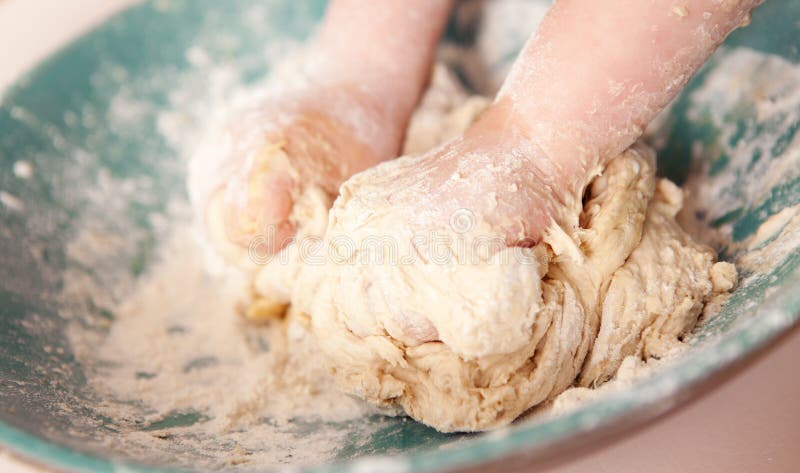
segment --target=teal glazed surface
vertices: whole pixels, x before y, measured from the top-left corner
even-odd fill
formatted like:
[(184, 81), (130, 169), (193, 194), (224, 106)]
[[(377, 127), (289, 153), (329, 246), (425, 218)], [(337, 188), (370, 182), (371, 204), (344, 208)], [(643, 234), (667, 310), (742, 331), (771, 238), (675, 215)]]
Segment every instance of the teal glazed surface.
[[(151, 216), (166, 214), (169, 201), (184, 198), (185, 168), (174, 145), (159, 132), (159, 111), (171, 107), (171, 96), (178, 88), (192, 100), (204, 101), (213, 85), (209, 74), (186, 57), (192, 46), (201, 46), (213, 64), (235, 63), (239, 84), (257, 81), (269, 72), (275, 53), (310, 36), (324, 9), (324, 2), (175, 0), (145, 3), (126, 11), (75, 42), (19, 80), (0, 101), (0, 192), (17, 197), (24, 207), (0, 204), (0, 445), (18, 455), (60, 469), (100, 472), (174, 472), (178, 464), (153, 464), (146, 458), (130, 458), (123, 449), (107, 447), (101, 439), (124, 428), (93, 410), (97, 395), (87, 389), (85, 371), (76, 361), (64, 332), (70, 322), (101, 333), (114, 319), (112, 308), (87, 297), (65, 312), (61, 295), (68, 284), (65, 274), (80, 275), (100, 289), (134, 281), (147, 269), (164, 233)], [(795, 112), (800, 109), (799, 3), (793, 0), (771, 0), (754, 13), (751, 26), (735, 32), (672, 106), (668, 116), (650, 132), (662, 173), (680, 183), (702, 182), (707, 190), (694, 216), (722, 236), (708, 238), (726, 260), (740, 261), (760, 224), (784, 208), (800, 204), (800, 123)], [(741, 284), (721, 312), (698, 328), (687, 354), (654, 376), (561, 416), (520, 422), (500, 432), (484, 435), (443, 435), (407, 419), (372, 416), (362, 422), (382, 424), (365, 434), (356, 421), (342, 424), (353, 440), (341, 446), (337, 462), (314, 471), (361, 471), (365, 469), (427, 471), (453, 468), (522, 453), (534, 454), (546, 447), (636, 413), (652, 416), (672, 406), (687, 388), (753, 351), (795, 323), (800, 316), (800, 256), (793, 239), (763, 271), (741, 274)], [(92, 265), (76, 268), (66, 246), (87, 221), (136, 244), (100, 253)], [(773, 58), (734, 86), (739, 93), (731, 98), (714, 96), (715, 71), (746, 50), (756, 58)], [(137, 112), (135, 121), (112, 113), (122, 87), (138, 100), (152, 105)], [(31, 179), (19, 179), (11, 170), (19, 159), (32, 163), (36, 172)], [(470, 43), (472, 31), (453, 25), (448, 31), (448, 41)], [(171, 426), (203, 421), (202, 413), (189, 413), (163, 421)], [(124, 179), (135, 186), (130, 193), (107, 185)], [(785, 104), (757, 114), (768, 102)], [(768, 172), (782, 167), (787, 170), (776, 177)], [(78, 321), (64, 314), (79, 313)]]

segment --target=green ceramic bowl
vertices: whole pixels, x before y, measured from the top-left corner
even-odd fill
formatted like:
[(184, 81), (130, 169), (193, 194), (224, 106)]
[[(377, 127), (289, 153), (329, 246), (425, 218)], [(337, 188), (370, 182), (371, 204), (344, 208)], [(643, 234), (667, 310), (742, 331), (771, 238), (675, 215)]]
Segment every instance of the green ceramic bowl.
[[(204, 453), (188, 451), (174, 461), (137, 457), (107, 439), (126, 427), (96, 412), (97, 396), (87, 388), (85, 369), (76, 361), (63, 330), (68, 326), (103, 332), (115, 314), (97, 299), (73, 294), (70, 310), (65, 310), (64, 288), (81, 277), (101, 290), (107, 287), (109, 302), (125, 294), (111, 293), (121, 282), (134, 282), (148, 267), (164, 233), (155, 216), (168, 213), (167, 204), (185, 198), (183, 153), (175, 143), (188, 141), (170, 134), (176, 119), (188, 130), (200, 118), (210, 96), (223, 96), (232, 85), (261, 80), (284, 50), (308, 37), (324, 10), (324, 2), (176, 0), (145, 3), (126, 11), (70, 45), (17, 82), (0, 101), (0, 429), (0, 445), (18, 456), (58, 469), (98, 472), (139, 472), (174, 471)], [(758, 227), (773, 215), (800, 203), (800, 40), (800, 4), (794, 0), (771, 0), (755, 12), (751, 26), (734, 33), (649, 134), (660, 153), (660, 171), (694, 190), (692, 217), (711, 230), (703, 238), (741, 268), (741, 283), (719, 315), (705, 322), (693, 336), (689, 352), (653, 377), (561, 416), (521, 422), (494, 434), (447, 436), (405, 419), (367, 418), (360, 424), (381, 422), (380, 428), (362, 429), (359, 422), (340, 425), (352, 440), (342, 446), (335, 461), (314, 471), (434, 471), (541, 453), (544, 448), (628, 419), (640, 421), (674, 406), (696, 384), (757, 349), (795, 323), (800, 316), (799, 234), (790, 210), (771, 220), (772, 233)], [(79, 265), (69, 247), (81, 228), (88, 223), (129, 243), (120, 247), (99, 245), (92, 265)], [(448, 41), (469, 45), (476, 31), (454, 24), (448, 29)], [(520, 43), (495, 59), (494, 68), (507, 63)], [(170, 419), (173, 424), (203, 422), (201, 415)], [(29, 178), (24, 163), (29, 163), (35, 171)], [(236, 468), (257, 469), (265, 465), (244, 465)]]

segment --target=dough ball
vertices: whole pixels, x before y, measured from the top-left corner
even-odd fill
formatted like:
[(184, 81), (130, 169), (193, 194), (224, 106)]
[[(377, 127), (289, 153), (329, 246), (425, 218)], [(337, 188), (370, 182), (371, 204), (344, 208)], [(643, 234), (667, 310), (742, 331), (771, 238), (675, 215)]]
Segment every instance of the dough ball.
[(680, 343), (679, 338), (693, 328), (706, 300), (733, 284), (715, 280), (734, 277), (726, 263), (715, 264), (714, 251), (693, 241), (674, 221), (683, 199), (679, 187), (655, 177), (653, 151), (638, 143), (612, 161), (590, 185), (584, 205), (565, 221), (581, 222), (573, 227), (552, 226), (541, 243), (532, 248), (498, 247), (459, 259), (461, 244), (469, 248), (492, 229), (480, 221), (466, 232), (455, 226), (446, 237), (449, 259), (436, 260), (423, 250), (406, 227), (402, 212), (388, 203), (387, 184), (415, 167), (416, 157), (399, 158), (358, 174), (346, 182), (332, 210), (325, 239), (330, 253), (327, 262), (294, 289), (293, 301), (311, 316), (312, 329), (342, 388), (380, 406), (400, 406), (412, 417), (441, 431), (478, 431), (504, 426), (532, 407), (551, 399), (573, 384), (592, 386), (613, 376), (625, 356), (659, 356)]

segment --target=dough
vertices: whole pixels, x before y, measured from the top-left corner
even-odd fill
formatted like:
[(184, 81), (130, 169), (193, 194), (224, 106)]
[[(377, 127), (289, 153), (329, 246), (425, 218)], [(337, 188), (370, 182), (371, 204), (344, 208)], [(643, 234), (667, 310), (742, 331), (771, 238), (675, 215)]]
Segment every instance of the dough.
[[(480, 431), (508, 424), (528, 409), (550, 399), (572, 385), (593, 386), (612, 377), (625, 356), (662, 356), (680, 343), (680, 338), (694, 327), (706, 300), (733, 287), (736, 271), (729, 263), (716, 263), (712, 249), (696, 243), (674, 222), (682, 203), (682, 191), (671, 182), (654, 177), (655, 152), (640, 143), (613, 159), (589, 187), (585, 204), (568, 219), (576, 225), (554, 225), (533, 249), (492, 245), (487, 251), (437, 260), (420, 248), (387, 198), (387, 184), (416, 166), (416, 156), (400, 158), (353, 176), (343, 186), (330, 214), (326, 236), (328, 263), (312, 271), (304, 271), (292, 298), (311, 318), (313, 332), (343, 389), (383, 407), (400, 406), (412, 417), (441, 431)], [(468, 229), (454, 225), (445, 238), (449, 256), (461, 254), (460, 244), (469, 249), (490, 231), (485, 222), (478, 221)]]

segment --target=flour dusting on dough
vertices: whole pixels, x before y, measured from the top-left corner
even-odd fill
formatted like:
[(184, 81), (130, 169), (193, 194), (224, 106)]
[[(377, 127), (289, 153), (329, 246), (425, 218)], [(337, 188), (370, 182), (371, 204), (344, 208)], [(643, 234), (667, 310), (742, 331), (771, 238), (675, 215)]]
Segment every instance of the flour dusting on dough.
[[(442, 431), (471, 431), (492, 429), (508, 424), (529, 409), (552, 399), (572, 385), (595, 386), (612, 378), (625, 357), (650, 358), (668, 356), (682, 347), (681, 339), (693, 329), (707, 301), (734, 288), (736, 272), (731, 263), (717, 262), (713, 250), (692, 240), (674, 220), (683, 203), (683, 192), (669, 181), (655, 178), (655, 156), (651, 149), (638, 143), (608, 163), (602, 174), (591, 182), (584, 205), (578, 205), (560, 226), (553, 226), (540, 244), (532, 248), (502, 246), (478, 259), (435, 259), (409, 230), (402, 210), (386, 204), (424, 193), (409, 176), (425, 155), (399, 158), (355, 175), (343, 185), (330, 217), (325, 242), (352, 241), (347, 261), (341, 262), (332, 257), (324, 267), (307, 268), (317, 275), (298, 284), (291, 300), (310, 315), (320, 349), (330, 358), (343, 389), (382, 406), (402, 406), (410, 416)], [(449, 255), (458, 255), (457, 241), (467, 248), (493, 234), (494, 228), (479, 218), (468, 231), (443, 230)], [(392, 235), (399, 243), (399, 263), (390, 263), (369, 257), (375, 235)]]

